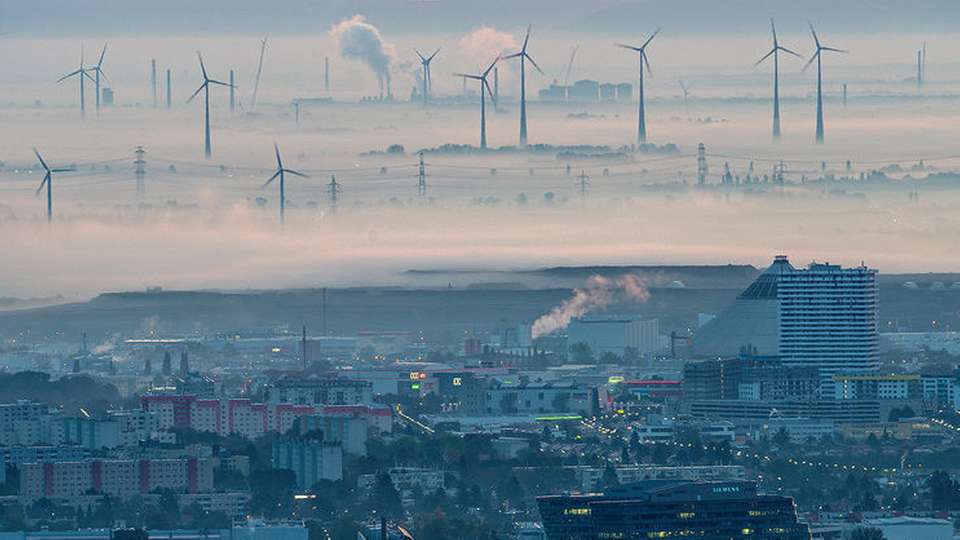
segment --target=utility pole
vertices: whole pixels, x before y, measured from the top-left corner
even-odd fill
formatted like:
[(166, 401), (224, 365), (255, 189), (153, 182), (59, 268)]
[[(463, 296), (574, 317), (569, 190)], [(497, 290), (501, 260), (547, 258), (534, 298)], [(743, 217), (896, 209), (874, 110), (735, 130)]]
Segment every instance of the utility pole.
[(229, 72), (229, 82), (230, 86), (229, 91), (229, 104), (231, 112), (235, 112), (235, 72), (232, 68)]
[(334, 175), (331, 175), (331, 180), (328, 186), (328, 193), (330, 201), (330, 209), (331, 213), (336, 213), (337, 208), (339, 199), (341, 192), (341, 188)]
[(144, 181), (146, 172), (145, 167), (146, 163), (145, 158), (146, 153), (143, 146), (137, 146), (134, 153), (135, 157), (134, 163), (135, 167), (136, 186), (136, 190), (138, 197), (143, 197), (145, 190), (145, 183)]
[(580, 174), (577, 178), (578, 182), (578, 186), (581, 202), (581, 206), (585, 205), (586, 196), (589, 188), (589, 175), (588, 177), (582, 169)]
[(172, 108), (172, 101), (171, 78), (171, 70), (168, 68), (166, 71), (166, 107), (168, 110)]
[(151, 63), (151, 77), (152, 99), (152, 105), (155, 110), (157, 107), (157, 69), (156, 60), (152, 58)]
[(425, 166), (423, 158), (423, 153), (422, 150), (419, 154), (419, 162), (418, 185), (418, 194), (421, 198), (425, 198), (427, 194), (426, 174), (425, 170)]
[(698, 186), (704, 186), (706, 183), (706, 179), (708, 172), (708, 167), (705, 152), (705, 145), (699, 142), (697, 154), (697, 164)]

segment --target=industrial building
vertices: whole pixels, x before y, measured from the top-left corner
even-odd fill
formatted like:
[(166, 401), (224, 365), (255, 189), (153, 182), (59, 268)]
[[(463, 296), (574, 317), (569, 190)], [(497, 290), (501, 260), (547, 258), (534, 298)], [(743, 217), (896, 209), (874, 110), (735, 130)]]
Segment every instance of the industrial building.
[(629, 348), (641, 355), (652, 354), (662, 349), (659, 327), (659, 320), (655, 318), (645, 318), (638, 316), (592, 316), (573, 319), (568, 327), (568, 346), (582, 343), (587, 345), (594, 354), (598, 356), (608, 352), (622, 357)]

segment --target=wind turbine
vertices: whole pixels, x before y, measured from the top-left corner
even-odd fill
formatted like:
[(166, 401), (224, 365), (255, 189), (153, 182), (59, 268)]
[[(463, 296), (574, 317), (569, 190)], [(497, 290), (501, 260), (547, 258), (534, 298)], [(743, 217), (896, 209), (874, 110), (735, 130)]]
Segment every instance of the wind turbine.
[(526, 102), (525, 95), (525, 63), (528, 59), (534, 67), (543, 75), (542, 70), (527, 52), (528, 43), (532, 26), (528, 26), (521, 50), (518, 52), (504, 57), (505, 59), (520, 58), (521, 66), (520, 70), (521, 76), (520, 122), (519, 144), (523, 146), (527, 144)]
[(44, 160), (36, 148), (32, 148), (41, 165), (45, 169), (45, 174), (41, 183), (36, 191), (36, 195), (39, 195), (46, 186), (46, 197), (47, 215), (48, 223), (52, 223), (53, 218), (52, 203), (52, 173), (68, 172), (74, 169), (66, 168), (51, 169)]
[(774, 79), (773, 102), (773, 127), (772, 136), (774, 140), (779, 140), (781, 136), (780, 113), (779, 86), (779, 53), (784, 52), (802, 58), (799, 54), (780, 45), (777, 36), (773, 18), (771, 18), (771, 26), (773, 41), (772, 49), (764, 56), (754, 64), (754, 67), (758, 66), (768, 58), (772, 56), (774, 63)]
[(96, 99), (95, 101), (97, 114), (99, 115), (101, 104), (101, 92), (100, 83), (101, 75), (108, 83), (109, 81), (102, 69), (102, 65), (107, 47), (107, 44), (105, 43), (100, 55), (97, 64), (93, 67), (89, 69), (95, 73), (95, 81)]
[(644, 65), (649, 75), (652, 76), (652, 72), (646, 52), (646, 48), (654, 38), (660, 31), (659, 27), (641, 46), (637, 47), (616, 42), (616, 46), (633, 51), (638, 53), (640, 66), (639, 73), (639, 98), (638, 121), (638, 142), (643, 145), (646, 141), (646, 135), (644, 93)]
[(824, 140), (823, 106), (822, 93), (822, 52), (826, 51), (829, 52), (846, 53), (849, 51), (830, 47), (823, 46), (820, 41), (816, 33), (812, 23), (808, 23), (813, 37), (815, 41), (816, 48), (815, 52), (803, 68), (804, 72), (816, 59), (817, 63), (817, 111), (816, 140), (817, 144), (822, 144)]
[(65, 75), (56, 81), (59, 83), (71, 77), (76, 76), (79, 78), (79, 87), (80, 105), (81, 119), (85, 118), (85, 82), (84, 77), (94, 80), (89, 74), (87, 68), (84, 68), (84, 58), (83, 47), (81, 46), (80, 64), (78, 69)]
[(202, 91), (204, 91), (205, 119), (204, 123), (205, 143), (205, 157), (210, 158), (211, 154), (210, 115), (210, 101), (209, 86), (212, 84), (235, 88), (235, 86), (225, 82), (209, 78), (204, 65), (201, 54), (197, 52), (198, 57), (203, 77), (203, 81), (199, 88), (193, 93), (187, 101), (189, 103)]
[(285, 221), (285, 174), (290, 174), (301, 177), (306, 177), (308, 176), (290, 169), (286, 169), (283, 165), (279, 151), (278, 144), (274, 144), (277, 163), (277, 171), (263, 184), (262, 189), (279, 177), (280, 203), (280, 215), (281, 227)]
[(420, 50), (414, 49), (421, 61), (423, 73), (423, 100), (425, 107), (427, 104), (431, 90), (431, 78), (430, 65), (435, 56), (439, 53), (440, 49), (439, 47), (435, 52), (428, 57), (426, 57), (418, 51)]
[(481, 110), (481, 130), (480, 149), (487, 149), (486, 138), (486, 125), (485, 104), (486, 92), (493, 96), (493, 93), (487, 81), (487, 77), (493, 69), (500, 57), (498, 56), (485, 71), (478, 75), (474, 75), (461, 73), (456, 73), (453, 75), (467, 79), (479, 80), (480, 84)]

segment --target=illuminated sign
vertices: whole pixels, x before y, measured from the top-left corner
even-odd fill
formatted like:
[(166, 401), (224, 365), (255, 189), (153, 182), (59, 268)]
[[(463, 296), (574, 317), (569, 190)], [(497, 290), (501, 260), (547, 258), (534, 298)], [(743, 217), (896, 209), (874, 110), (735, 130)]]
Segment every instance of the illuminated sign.
[(622, 376), (610, 376), (608, 379), (608, 384), (616, 384), (624, 381), (626, 379)]
[(462, 386), (462, 378), (460, 377), (454, 377), (452, 380), (452, 385), (455, 386)]

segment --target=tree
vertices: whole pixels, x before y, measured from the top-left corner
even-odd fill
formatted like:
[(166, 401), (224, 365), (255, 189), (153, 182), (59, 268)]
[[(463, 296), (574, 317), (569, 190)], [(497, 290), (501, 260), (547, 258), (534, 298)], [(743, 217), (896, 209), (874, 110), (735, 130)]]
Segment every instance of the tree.
[(296, 488), (296, 476), (292, 471), (285, 469), (270, 469), (253, 472), (250, 477), (251, 494), (250, 507), (253, 512), (269, 518), (289, 517), (292, 506), (294, 492)]
[(376, 482), (371, 492), (370, 499), (370, 503), (373, 509), (379, 514), (388, 518), (401, 517), (403, 514), (402, 501), (399, 493), (396, 489), (389, 474), (385, 473), (381, 473), (376, 477)]
[(621, 362), (621, 358), (614, 353), (610, 352), (605, 352), (600, 355), (599, 363), (605, 365), (616, 365)]
[[(334, 522), (330, 529), (330, 540), (357, 540), (358, 534), (362, 529), (358, 522), (353, 516), (345, 515)], [(309, 540), (313, 540), (312, 535)], [(323, 535), (321, 538), (325, 538)]]
[(593, 353), (592, 350), (588, 344), (582, 342), (578, 342), (570, 346), (570, 357), (572, 362), (583, 364), (590, 364), (594, 363)]
[(850, 540), (887, 540), (880, 529), (867, 527), (858, 527), (851, 532)]
[(602, 482), (604, 488), (614, 487), (619, 485), (619, 479), (613, 466), (613, 465), (608, 463), (603, 471)]
[(781, 447), (789, 445), (790, 439), (789, 434), (784, 427), (781, 427), (776, 433), (773, 438), (774, 444)]
[(640, 361), (640, 355), (639, 350), (635, 347), (629, 346), (624, 349), (623, 356), (622, 360), (625, 365), (631, 366), (638, 365)]

